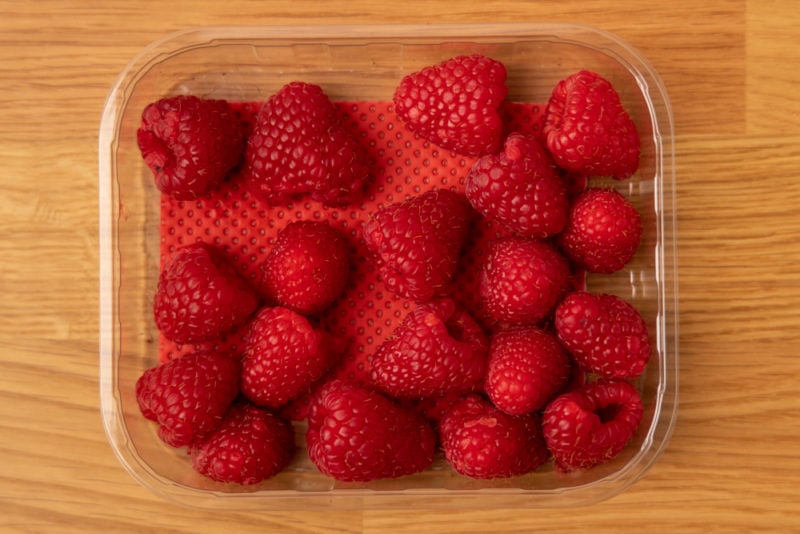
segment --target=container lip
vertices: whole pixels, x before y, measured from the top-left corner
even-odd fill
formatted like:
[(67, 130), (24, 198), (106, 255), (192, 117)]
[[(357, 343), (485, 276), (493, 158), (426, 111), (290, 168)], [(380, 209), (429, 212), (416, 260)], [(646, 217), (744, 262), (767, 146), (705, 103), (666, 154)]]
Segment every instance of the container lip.
[[(666, 90), (660, 77), (644, 56), (627, 42), (610, 32), (583, 24), (552, 22), (500, 22), (496, 23), (384, 24), (347, 24), (303, 26), (293, 25), (221, 25), (192, 27), (167, 34), (147, 45), (128, 62), (111, 87), (102, 112), (98, 141), (99, 189), (99, 309), (100, 405), (105, 433), (122, 465), (141, 484), (162, 497), (189, 506), (231, 506), (234, 498), (244, 498), (243, 502), (295, 501), (305, 507), (311, 497), (332, 505), (342, 500), (375, 496), (405, 498), (448, 496), (469, 498), (469, 506), (478, 506), (485, 495), (506, 495), (532, 498), (532, 505), (558, 507), (587, 505), (613, 497), (635, 483), (657, 460), (667, 445), (675, 427), (678, 409), (678, 341), (677, 238), (660, 244), (671, 249), (662, 255), (660, 268), (665, 276), (661, 289), (667, 313), (675, 314), (662, 326), (668, 329), (670, 368), (660, 370), (666, 383), (660, 385), (657, 393), (659, 416), (652, 421), (646, 445), (621, 469), (601, 479), (582, 485), (545, 490), (511, 488), (507, 489), (453, 490), (442, 488), (379, 491), (367, 489), (346, 489), (339, 495), (323, 492), (304, 493), (288, 490), (251, 494), (233, 494), (195, 489), (167, 481), (139, 462), (121, 415), (114, 410), (119, 394), (115, 382), (117, 374), (115, 351), (119, 348), (117, 302), (120, 254), (115, 244), (114, 233), (121, 209), (118, 187), (116, 183), (115, 154), (119, 141), (117, 137), (128, 98), (138, 80), (145, 75), (148, 67), (188, 49), (227, 43), (242, 43), (254, 40), (273, 41), (300, 41), (331, 40), (341, 43), (368, 42), (370, 38), (386, 42), (395, 39), (418, 39), (419, 43), (449, 40), (454, 38), (473, 39), (497, 38), (507, 41), (523, 39), (551, 39), (568, 44), (582, 44), (581, 36), (591, 35), (598, 40), (591, 47), (610, 55), (632, 73), (646, 98), (658, 100), (657, 122), (661, 145), (661, 179), (669, 181), (669, 190), (662, 191), (660, 221), (674, 236), (676, 229), (674, 143), (674, 120)], [(584, 495), (587, 486), (608, 488), (603, 494)], [(670, 395), (670, 405), (661, 402), (665, 395)]]

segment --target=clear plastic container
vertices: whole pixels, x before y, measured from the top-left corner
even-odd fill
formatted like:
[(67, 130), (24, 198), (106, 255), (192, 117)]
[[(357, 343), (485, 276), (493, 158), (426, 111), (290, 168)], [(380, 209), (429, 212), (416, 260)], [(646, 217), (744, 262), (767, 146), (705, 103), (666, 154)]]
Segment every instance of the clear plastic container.
[[(259, 27), (211, 27), (178, 32), (150, 45), (129, 63), (108, 95), (99, 133), (100, 295), (100, 391), (102, 415), (110, 444), (127, 471), (147, 488), (164, 497), (191, 506), (243, 509), (376, 508), (399, 507), (491, 508), (575, 506), (601, 501), (622, 491), (642, 477), (663, 452), (675, 424), (678, 402), (678, 291), (677, 287), (673, 116), (663, 83), (648, 62), (627, 44), (609, 33), (574, 24), (522, 24)], [(653, 340), (653, 353), (644, 375), (636, 382), (645, 403), (644, 420), (630, 445), (611, 462), (586, 471), (563, 475), (549, 464), (526, 476), (490, 481), (473, 480), (456, 474), (439, 458), (428, 471), (399, 479), (360, 484), (340, 483), (319, 473), (302, 452), (284, 473), (253, 487), (215, 483), (194, 472), (184, 451), (169, 448), (158, 439), (153, 423), (142, 418), (135, 401), (134, 384), (143, 370), (159, 362), (159, 340), (151, 309), (160, 256), (160, 196), (136, 146), (136, 132), (144, 106), (158, 98), (183, 93), (240, 101), (263, 101), (288, 81), (299, 80), (320, 84), (333, 100), (389, 101), (401, 76), (458, 54), (480, 52), (503, 62), (509, 71), (509, 101), (545, 102), (558, 80), (582, 68), (597, 71), (613, 83), (643, 135), (640, 170), (630, 180), (602, 182), (623, 192), (639, 208), (645, 228), (639, 253), (625, 269), (613, 275), (589, 275), (587, 289), (617, 294), (634, 304), (646, 318)]]

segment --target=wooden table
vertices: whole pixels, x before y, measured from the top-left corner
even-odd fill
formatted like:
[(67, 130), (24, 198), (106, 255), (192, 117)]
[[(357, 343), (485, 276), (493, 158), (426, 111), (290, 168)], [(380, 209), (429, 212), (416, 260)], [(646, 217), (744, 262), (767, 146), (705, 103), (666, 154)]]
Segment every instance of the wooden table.
[[(0, 532), (123, 532), (154, 528), (159, 532), (531, 532), (636, 532), (764, 531), (800, 532), (800, 159), (800, 16), (793, 1), (675, 0), (668, 2), (515, 1), (435, 2), (408, 0), (391, 5), (371, 0), (350, 0), (337, 9), (325, 2), (255, 1), (0, 1), (0, 259)], [(573, 510), (503, 510), (221, 513), (187, 509), (163, 501), (138, 485), (122, 468), (106, 441), (98, 406), (98, 310), (97, 131), (105, 96), (120, 70), (145, 45), (168, 32), (196, 25), (415, 22), (461, 21), (575, 21), (613, 31), (643, 52), (663, 77), (673, 103), (676, 125), (680, 283), (680, 416), (668, 449), (646, 477), (622, 494), (597, 505)]]

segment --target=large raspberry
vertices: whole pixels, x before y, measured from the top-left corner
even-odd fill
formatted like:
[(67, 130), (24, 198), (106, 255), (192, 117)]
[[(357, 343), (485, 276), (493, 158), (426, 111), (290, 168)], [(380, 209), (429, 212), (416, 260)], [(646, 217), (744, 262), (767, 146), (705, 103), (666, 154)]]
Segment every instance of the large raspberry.
[(426, 67), (419, 71), (407, 75), (402, 79), (393, 96), (396, 112), (410, 130), (437, 145), (464, 155), (480, 155), (497, 152), (502, 141), (503, 125), (498, 109), (507, 95), (506, 70), (502, 63), (484, 56), (475, 54), (454, 57), (436, 65)]
[(196, 198), (223, 182), (229, 173), (240, 161), (244, 148), (243, 133), (228, 102), (221, 100), (202, 99), (195, 96), (182, 95), (162, 99), (147, 106), (143, 112), (141, 125), (137, 132), (137, 142), (145, 162), (154, 175), (156, 185), (161, 192), (180, 200)]
[(394, 478), (422, 471), (433, 462), (436, 440), (433, 429), (423, 416), (409, 408), (402, 407), (377, 391), (355, 383), (335, 379), (323, 386), (312, 402), (309, 412), (306, 439), (310, 459), (325, 474), (342, 481), (366, 481), (384, 478)]
[(377, 350), (372, 359), (372, 380), (384, 391), (398, 398), (421, 398), (442, 395), (455, 392), (465, 392), (479, 388), (485, 375), (488, 345), (487, 339), (480, 327), (465, 309), (461, 309), (451, 298), (418, 305), (385, 342)]
[(636, 125), (623, 107), (618, 94), (610, 82), (596, 73), (584, 70), (567, 77), (556, 85), (548, 102), (543, 130), (547, 146), (558, 165), (565, 169), (587, 175), (612, 176), (617, 179), (629, 178), (637, 169), (639, 164), (640, 140)]
[(466, 195), (472, 206), (489, 220), (498, 222), (509, 230), (524, 237), (541, 238), (552, 236), (563, 229), (567, 221), (568, 202), (565, 183), (558, 173), (550, 156), (532, 135), (513, 133), (506, 139), (502, 153), (483, 156), (476, 162), (467, 174)]
[(306, 195), (325, 204), (337, 206), (352, 203), (362, 195), (364, 186), (370, 175), (369, 160), (366, 150), (350, 132), (343, 126), (336, 107), (320, 86), (302, 82), (293, 82), (284, 86), (266, 102), (258, 114), (247, 144), (245, 159), (250, 185), (269, 202), (279, 204)]
[(379, 271), (387, 288), (398, 296), (424, 302), (447, 293), (449, 284), (457, 269), (463, 246), (468, 236), (472, 211), (466, 198), (462, 195), (447, 189), (433, 189), (416, 197), (381, 208), (373, 214), (364, 227), (364, 238), (367, 246), (377, 259)]

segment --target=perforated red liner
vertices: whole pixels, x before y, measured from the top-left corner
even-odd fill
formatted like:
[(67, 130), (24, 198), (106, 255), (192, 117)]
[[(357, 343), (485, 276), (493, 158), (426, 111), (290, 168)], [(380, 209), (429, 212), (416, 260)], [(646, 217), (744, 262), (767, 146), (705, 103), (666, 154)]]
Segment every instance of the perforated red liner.
[[(376, 209), (438, 187), (464, 192), (466, 174), (476, 158), (460, 156), (424, 141), (408, 131), (394, 113), (391, 102), (336, 102), (345, 124), (367, 147), (371, 158), (372, 180), (365, 196), (360, 204), (344, 208), (327, 208), (316, 202), (303, 200), (283, 206), (271, 207), (248, 191), (239, 177), (234, 174), (222, 187), (195, 201), (176, 201), (164, 195), (161, 201), (161, 263), (178, 247), (197, 241), (216, 244), (224, 250), (245, 278), (258, 288), (261, 277), (260, 267), (270, 250), (278, 232), (289, 222), (300, 219), (325, 220), (349, 237), (352, 247), (353, 269), (346, 293), (330, 309), (314, 319), (323, 327), (346, 340), (348, 347), (338, 372), (360, 380), (368, 368), (367, 359), (413, 307), (412, 302), (396, 297), (384, 288), (361, 237), (362, 225)], [(476, 289), (476, 274), (486, 243), (496, 232), (489, 223), (479, 218), (464, 253), (461, 269), (454, 279), (452, 297), (468, 307), (479, 321), (482, 317)], [(502, 110), (507, 131), (526, 131), (539, 135), (544, 107), (538, 104), (505, 103)], [(162, 361), (201, 348), (212, 347), (237, 353), (242, 349), (245, 326), (218, 341), (201, 345), (181, 346), (160, 337), (159, 354)], [(240, 118), (248, 131), (259, 107), (258, 103), (234, 103)]]

